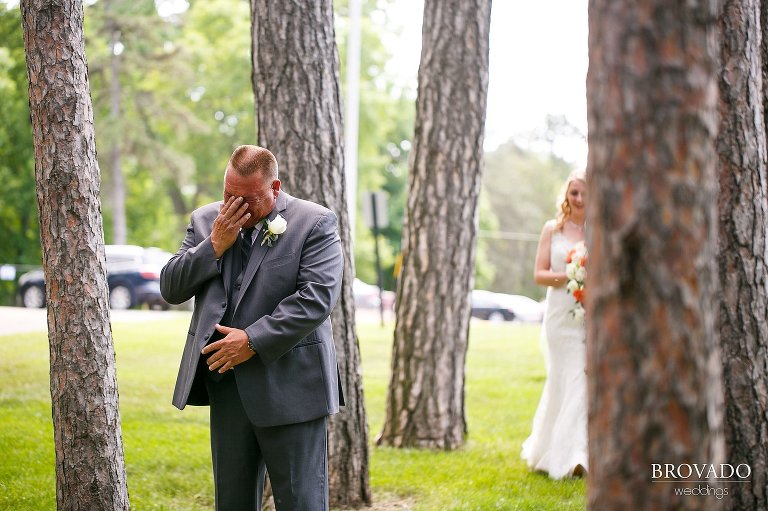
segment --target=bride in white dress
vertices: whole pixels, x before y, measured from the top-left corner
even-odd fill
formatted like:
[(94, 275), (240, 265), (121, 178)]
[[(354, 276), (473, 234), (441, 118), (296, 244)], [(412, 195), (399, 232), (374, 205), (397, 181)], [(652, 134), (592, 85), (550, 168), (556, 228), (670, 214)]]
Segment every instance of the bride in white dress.
[(573, 172), (566, 182), (557, 218), (546, 222), (539, 242), (535, 265), (535, 279), (538, 285), (548, 286), (546, 298), (547, 306), (543, 326), (546, 339), (547, 376), (541, 399), (534, 417), (532, 433), (522, 446), (522, 456), (533, 470), (545, 472), (554, 480), (569, 476), (584, 476), (587, 470), (587, 405), (585, 360), (585, 328), (583, 320), (576, 319), (571, 312), (576, 303), (572, 295), (568, 294), (565, 287), (567, 280), (565, 270), (567, 253), (579, 242), (584, 240), (586, 178), (584, 172)]

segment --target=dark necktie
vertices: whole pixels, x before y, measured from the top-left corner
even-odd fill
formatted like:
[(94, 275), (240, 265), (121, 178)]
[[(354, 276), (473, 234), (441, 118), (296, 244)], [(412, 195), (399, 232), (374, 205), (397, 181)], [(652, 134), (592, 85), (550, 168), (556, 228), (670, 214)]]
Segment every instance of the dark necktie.
[(254, 226), (250, 228), (242, 229), (241, 252), (242, 271), (246, 268), (252, 247)]

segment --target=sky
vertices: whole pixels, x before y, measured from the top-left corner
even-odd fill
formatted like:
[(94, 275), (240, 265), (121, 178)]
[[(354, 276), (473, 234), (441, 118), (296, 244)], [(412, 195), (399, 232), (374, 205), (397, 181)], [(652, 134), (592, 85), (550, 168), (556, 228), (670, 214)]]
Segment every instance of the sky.
[[(494, 0), (492, 4), (491, 24), (488, 104), (486, 124), (486, 150), (492, 150), (509, 139), (543, 128), (546, 115), (562, 115), (585, 135), (587, 131), (585, 82), (588, 64), (588, 51), (587, 0)], [(420, 55), (423, 0), (395, 0), (391, 8), (395, 19), (403, 27), (392, 68), (415, 83)], [(582, 166), (586, 164), (586, 141), (563, 144), (555, 149), (566, 158)]]

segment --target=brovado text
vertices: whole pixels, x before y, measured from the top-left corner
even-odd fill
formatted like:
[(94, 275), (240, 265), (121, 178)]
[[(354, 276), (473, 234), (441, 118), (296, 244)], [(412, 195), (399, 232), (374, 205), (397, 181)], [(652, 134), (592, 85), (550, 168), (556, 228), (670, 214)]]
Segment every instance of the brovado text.
[(652, 480), (671, 480), (684, 481), (694, 478), (697, 480), (711, 479), (722, 480), (731, 480), (735, 478), (739, 480), (746, 480), (750, 478), (751, 474), (751, 467), (746, 464), (741, 464), (734, 466), (730, 464), (680, 464), (676, 465), (672, 464), (655, 464), (651, 464), (652, 472)]

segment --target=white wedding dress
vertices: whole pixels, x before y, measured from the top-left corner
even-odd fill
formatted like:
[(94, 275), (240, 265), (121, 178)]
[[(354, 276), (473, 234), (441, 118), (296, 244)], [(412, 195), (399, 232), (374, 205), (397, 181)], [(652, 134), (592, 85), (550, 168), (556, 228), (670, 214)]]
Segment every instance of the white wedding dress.
[[(575, 300), (564, 288), (551, 288), (547, 289), (547, 304), (542, 333), (546, 338), (547, 376), (542, 395), (534, 417), (532, 433), (522, 446), (522, 456), (532, 469), (548, 473), (551, 478), (558, 479), (572, 475), (578, 466), (587, 469), (587, 401), (585, 363), (585, 329), (583, 321), (575, 319), (570, 312), (575, 305)], [(560, 232), (553, 232), (550, 251), (550, 264), (553, 271), (565, 271), (565, 261), (567, 254), (575, 244), (569, 240)]]

